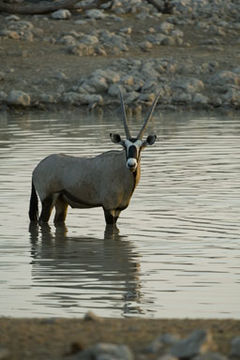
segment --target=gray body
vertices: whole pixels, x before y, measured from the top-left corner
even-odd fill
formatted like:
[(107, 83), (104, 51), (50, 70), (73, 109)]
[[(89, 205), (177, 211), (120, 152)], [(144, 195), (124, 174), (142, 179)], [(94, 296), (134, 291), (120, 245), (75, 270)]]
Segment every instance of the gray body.
[[(135, 174), (130, 172), (126, 166), (126, 158), (125, 151), (109, 151), (93, 158), (85, 158), (69, 156), (62, 154), (53, 154), (42, 160), (33, 171), (32, 181), (38, 195), (42, 203), (48, 198), (48, 203), (52, 202), (51, 207), (56, 206), (55, 222), (63, 221), (64, 214), (66, 205), (70, 205), (73, 208), (81, 208), (102, 207), (109, 216), (118, 217), (121, 211), (128, 206), (134, 190), (139, 180), (140, 174), (140, 163)], [(47, 217), (50, 209), (42, 220), (48, 221)]]
[[(54, 154), (47, 157), (40, 162), (34, 170), (32, 176), (32, 190), (30, 202), (29, 215), (31, 221), (45, 223), (49, 220), (53, 208), (54, 206), (56, 211), (54, 221), (56, 223), (60, 223), (65, 221), (68, 206), (75, 208), (82, 208), (103, 207), (106, 224), (115, 224), (121, 211), (128, 207), (131, 198), (135, 188), (139, 181), (140, 177), (140, 162), (141, 152), (146, 146), (151, 145), (155, 142), (156, 135), (149, 135), (146, 140), (142, 140), (144, 131), (149, 120), (156, 105), (158, 97), (155, 99), (148, 116), (136, 138), (132, 138), (127, 123), (124, 105), (121, 92), (120, 93), (124, 125), (126, 136), (126, 140), (122, 140), (119, 134), (109, 134), (113, 143), (121, 145), (124, 150), (120, 151), (111, 151), (105, 152), (93, 158), (87, 158), (70, 156), (62, 154)], [(38, 196), (43, 204), (40, 216), (38, 219)]]

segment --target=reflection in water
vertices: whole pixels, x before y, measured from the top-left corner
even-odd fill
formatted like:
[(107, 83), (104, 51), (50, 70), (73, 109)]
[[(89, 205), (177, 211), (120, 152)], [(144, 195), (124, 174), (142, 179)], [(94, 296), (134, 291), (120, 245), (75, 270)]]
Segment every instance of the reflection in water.
[(29, 228), (30, 232), (32, 263), (32, 271), (33, 287), (42, 287), (40, 297), (44, 297), (49, 306), (69, 308), (73, 312), (79, 314), (86, 312), (87, 308), (101, 309), (107, 306), (122, 312), (122, 315), (134, 314), (138, 314), (142, 311), (139, 305), (141, 296), (140, 292), (141, 288), (138, 273), (139, 263), (135, 261), (137, 256), (131, 243), (119, 235), (119, 231), (117, 227), (106, 227), (104, 234), (104, 239), (100, 239), (91, 237), (75, 237), (67, 236), (67, 228), (64, 226), (57, 226), (53, 234), (49, 225), (39, 226), (32, 223)]

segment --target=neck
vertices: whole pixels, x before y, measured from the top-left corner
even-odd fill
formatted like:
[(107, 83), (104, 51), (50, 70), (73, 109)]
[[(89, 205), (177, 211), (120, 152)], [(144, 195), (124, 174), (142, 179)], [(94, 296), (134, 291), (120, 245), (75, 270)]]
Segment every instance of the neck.
[(141, 173), (140, 158), (138, 164), (138, 165), (134, 173), (133, 172), (134, 182), (134, 188), (138, 185), (140, 178)]

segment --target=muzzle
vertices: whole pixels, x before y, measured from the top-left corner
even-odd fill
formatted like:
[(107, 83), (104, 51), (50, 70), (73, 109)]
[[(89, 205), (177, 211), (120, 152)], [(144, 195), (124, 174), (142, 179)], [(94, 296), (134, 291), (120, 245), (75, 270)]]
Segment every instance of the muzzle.
[(136, 170), (137, 166), (137, 160), (134, 158), (128, 158), (126, 165), (128, 169), (132, 172), (134, 172)]

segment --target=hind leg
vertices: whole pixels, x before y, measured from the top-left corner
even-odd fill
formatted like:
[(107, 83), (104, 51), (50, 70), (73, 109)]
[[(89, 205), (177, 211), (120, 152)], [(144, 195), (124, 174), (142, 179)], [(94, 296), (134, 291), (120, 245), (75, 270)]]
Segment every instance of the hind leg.
[(66, 218), (68, 205), (66, 201), (61, 197), (63, 196), (59, 196), (56, 201), (55, 206), (56, 211), (54, 219), (54, 223), (62, 223), (64, 222)]
[(53, 207), (53, 199), (52, 195), (50, 195), (42, 201), (42, 209), (41, 214), (39, 220), (39, 222), (47, 223), (49, 220)]
[(105, 220), (107, 225), (112, 225), (116, 224), (117, 221), (121, 211), (119, 210), (108, 210), (104, 209)]

